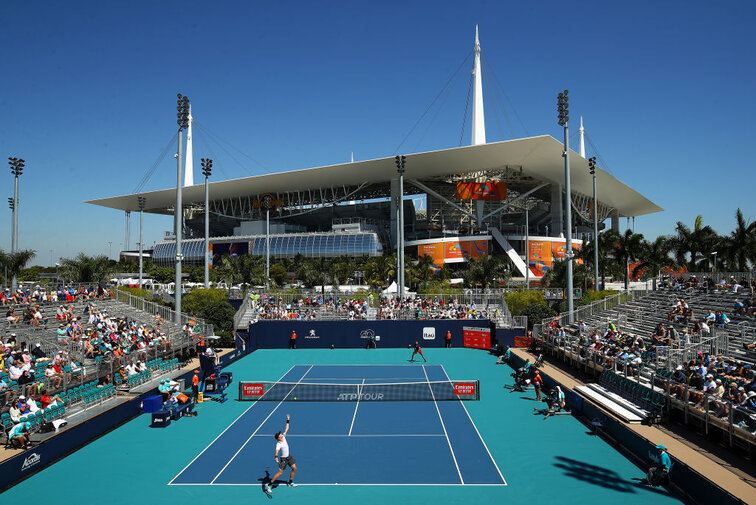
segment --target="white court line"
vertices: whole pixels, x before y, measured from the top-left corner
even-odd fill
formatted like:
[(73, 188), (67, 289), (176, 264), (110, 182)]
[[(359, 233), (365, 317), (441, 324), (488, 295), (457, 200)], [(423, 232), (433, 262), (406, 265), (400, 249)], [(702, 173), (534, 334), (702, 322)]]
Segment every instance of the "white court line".
[(425, 369), (425, 365), (421, 365), (426, 378), (438, 415), (452, 455), (461, 483), (464, 484), (460, 469), (458, 465), (454, 451), (452, 446), (442, 417), (430, 383), (427, 373)]
[[(298, 486), (433, 486), (456, 487), (506, 487), (506, 484), (476, 483), (467, 484), (447, 483), (304, 483), (298, 482)], [(174, 484), (174, 486), (253, 486), (260, 487), (260, 483), (218, 483), (214, 484), (204, 483), (183, 483), (181, 484)]]
[[(287, 435), (287, 438), (298, 437), (445, 437), (445, 434), (355, 434), (351, 435), (339, 434), (298, 434), (296, 435)], [(273, 435), (273, 433), (268, 433), (264, 434), (258, 434), (254, 437), (269, 437)]]
[[(356, 378), (334, 377), (318, 377), (308, 379), (308, 381), (339, 380), (351, 380), (355, 381), (360, 380), (411, 380), (418, 381), (422, 383), (425, 382), (422, 377), (398, 377), (364, 378)], [(304, 383), (308, 383), (306, 380)]]
[[(508, 485), (501, 472), (497, 464), (485, 442), (472, 418), (467, 410), (465, 405), (463, 401), (459, 399), (459, 401), (468, 417), (485, 448), (504, 484), (502, 485)], [(451, 380), (442, 364), (441, 366), (446, 376), (449, 381)]]
[[(253, 403), (245, 410), (225, 429), (212, 441), (193, 459), (167, 484), (172, 485), (174, 480), (179, 476), (195, 461), (227, 431), (232, 426), (253, 407), (260, 400), (257, 400)], [(291, 372), (296, 365), (292, 365), (292, 367), (283, 374), (276, 382), (277, 383), (281, 381), (289, 372)]]
[[(286, 399), (291, 393), (294, 389), (293, 387), (287, 394), (276, 406), (266, 418), (262, 422), (252, 434), (245, 442), (236, 452), (232, 457), (214, 478), (211, 482), (212, 485), (215, 481), (225, 470), (235, 458), (243, 449), (265, 423), (280, 406)], [(311, 364), (310, 367), (300, 379), (297, 383), (298, 385), (302, 380), (313, 367)]]
[[(358, 387), (358, 397), (355, 408), (348, 436), (351, 436), (353, 428), (354, 423), (356, 418), (356, 415), (360, 400), (362, 391), (362, 387)], [(365, 382), (365, 378), (362, 381), (362, 386), (364, 386)]]

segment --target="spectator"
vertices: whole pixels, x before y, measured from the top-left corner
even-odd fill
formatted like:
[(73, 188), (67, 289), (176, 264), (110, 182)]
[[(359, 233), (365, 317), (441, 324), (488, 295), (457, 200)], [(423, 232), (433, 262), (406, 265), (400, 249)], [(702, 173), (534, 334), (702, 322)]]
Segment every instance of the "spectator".
[(27, 422), (19, 423), (14, 426), (8, 436), (10, 441), (12, 445), (18, 444), (19, 448), (25, 449), (27, 445), (30, 441), (30, 432), (31, 424)]

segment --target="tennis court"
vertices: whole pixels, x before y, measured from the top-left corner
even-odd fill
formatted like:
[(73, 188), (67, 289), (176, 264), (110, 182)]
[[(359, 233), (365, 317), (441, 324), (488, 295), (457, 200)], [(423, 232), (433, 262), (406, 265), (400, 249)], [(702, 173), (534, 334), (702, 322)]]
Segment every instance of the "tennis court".
[(284, 428), (286, 412), (293, 416), (288, 440), (298, 467), (296, 481), (302, 486), (292, 489), (280, 485), (271, 493), (276, 503), (387, 505), (411, 502), (419, 504), (516, 503), (555, 498), (562, 504), (596, 501), (643, 505), (681, 503), (663, 489), (651, 489), (640, 486), (641, 470), (571, 416), (552, 417), (534, 416), (533, 393), (511, 393), (502, 386), (512, 384), (511, 367), (494, 365), (495, 358), (482, 351), (469, 349), (426, 349), (427, 364), (407, 362), (411, 352), (406, 349), (259, 350), (228, 367), (234, 377), (234, 388), (241, 380), (355, 383), (388, 382), (424, 383), (450, 379), (480, 379), (480, 401), (359, 401), (314, 402), (236, 401), (236, 390), (230, 390), (227, 403), (206, 402), (198, 406), (199, 417), (182, 419), (165, 428), (150, 428), (150, 416), (139, 416), (1, 494), (8, 503), (37, 495), (42, 490), (56, 489), (85, 503), (106, 501), (112, 505), (131, 505), (138, 500), (165, 503), (209, 501), (215, 504), (270, 502), (262, 490), (262, 479), (276, 473), (274, 433)]
[[(290, 383), (280, 401), (256, 401), (172, 481), (172, 485), (258, 485), (269, 480), (276, 470), (272, 456), (276, 432), (283, 429), (285, 414), (291, 414), (293, 420), (288, 437), (292, 452), (301, 468), (308, 469), (297, 480), (298, 484), (331, 485), (506, 485), (505, 481), (461, 400), (465, 396), (443, 395), (440, 385), (452, 384), (442, 365), (295, 365), (279, 381)], [(299, 401), (303, 394), (314, 398), (321, 389), (326, 393), (321, 402)], [(402, 397), (404, 401), (382, 401), (383, 394)]]

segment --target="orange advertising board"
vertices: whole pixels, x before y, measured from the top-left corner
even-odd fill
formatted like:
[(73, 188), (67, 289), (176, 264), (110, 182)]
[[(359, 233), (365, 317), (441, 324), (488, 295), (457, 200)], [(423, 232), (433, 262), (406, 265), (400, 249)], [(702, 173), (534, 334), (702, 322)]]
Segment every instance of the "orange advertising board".
[(453, 240), (453, 241), (424, 244), (418, 245), (418, 258), (426, 255), (430, 256), (436, 266), (441, 266), (448, 260), (453, 260), (458, 261), (467, 256), (473, 259), (477, 259), (488, 254), (488, 240), (475, 240), (465, 241)]
[(484, 183), (466, 182), (457, 182), (457, 199), (488, 200), (506, 200), (507, 190), (506, 182), (488, 182)]
[[(564, 261), (566, 254), (566, 241), (529, 240), (528, 263), (530, 269), (535, 275), (542, 276), (552, 268), (554, 261)], [(572, 247), (574, 252), (582, 249), (582, 245), (578, 243), (573, 242)], [(583, 263), (579, 259), (577, 263)]]

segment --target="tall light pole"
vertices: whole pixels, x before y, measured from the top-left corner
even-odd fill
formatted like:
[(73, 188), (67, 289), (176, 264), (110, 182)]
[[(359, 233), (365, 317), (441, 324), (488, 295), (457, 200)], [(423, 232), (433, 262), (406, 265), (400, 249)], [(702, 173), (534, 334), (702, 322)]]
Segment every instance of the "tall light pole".
[(567, 262), (566, 269), (566, 282), (568, 319), (570, 323), (574, 322), (573, 305), (573, 270), (572, 265), (573, 253), (572, 246), (571, 191), (570, 176), (569, 153), (569, 131), (568, 122), (569, 118), (568, 99), (568, 90), (565, 90), (558, 95), (558, 124), (564, 128), (564, 150), (563, 155), (565, 163), (565, 204), (566, 258)]
[(206, 158), (201, 158), (201, 162), (202, 172), (205, 177), (205, 211), (204, 258), (204, 287), (209, 289), (209, 208), (209, 190), (208, 179), (212, 172), (213, 159)]
[(188, 127), (189, 103), (189, 98), (178, 93), (177, 99), (178, 148), (176, 156), (177, 160), (177, 179), (176, 202), (174, 213), (175, 223), (176, 250), (175, 261), (175, 316), (177, 324), (181, 324), (181, 310), (182, 292), (181, 285), (182, 263), (183, 259), (182, 248), (183, 207), (182, 200), (182, 143), (183, 129)]
[(527, 199), (525, 202), (525, 237), (526, 239), (525, 249), (526, 277), (526, 290), (530, 290), (530, 283), (529, 248), (529, 205)]
[(138, 196), (138, 205), (140, 213), (139, 241), (139, 288), (141, 289), (143, 286), (143, 212), (145, 205), (146, 201), (146, 197)]
[(599, 291), (599, 267), (598, 260), (599, 256), (598, 247), (598, 224), (597, 201), (597, 183), (595, 170), (596, 168), (596, 157), (588, 158), (589, 170), (592, 176), (593, 188), (593, 223), (594, 269), (594, 290)]
[(266, 282), (266, 288), (270, 288), (270, 212), (274, 204), (274, 198), (272, 194), (265, 194), (261, 196), (260, 201), (261, 206), (266, 212), (266, 266), (265, 270)]
[(406, 156), (403, 155), (394, 157), (397, 167), (397, 171), (399, 175), (399, 188), (398, 217), (397, 250), (397, 269), (398, 295), (400, 299), (404, 297), (405, 278), (404, 263), (404, 223), (403, 200), (403, 176), (405, 169)]
[[(13, 210), (12, 223), (12, 242), (11, 253), (14, 254), (18, 251), (18, 219), (19, 197), (19, 177), (23, 172), (25, 165), (25, 160), (20, 158), (12, 157), (8, 157), (11, 172), (14, 176), (14, 193), (12, 209)], [(12, 279), (12, 289), (14, 292), (17, 288), (17, 277), (14, 275)]]

